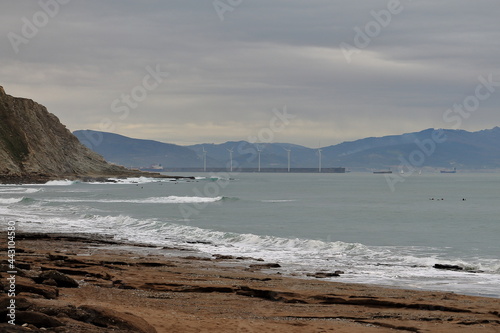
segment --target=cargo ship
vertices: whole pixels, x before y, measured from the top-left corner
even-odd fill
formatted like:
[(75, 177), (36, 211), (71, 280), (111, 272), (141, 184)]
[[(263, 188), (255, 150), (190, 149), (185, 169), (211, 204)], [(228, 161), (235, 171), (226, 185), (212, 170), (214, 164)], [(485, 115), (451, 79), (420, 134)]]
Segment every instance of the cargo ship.
[(379, 171), (373, 171), (373, 174), (390, 174), (394, 173), (390, 170), (383, 170)]

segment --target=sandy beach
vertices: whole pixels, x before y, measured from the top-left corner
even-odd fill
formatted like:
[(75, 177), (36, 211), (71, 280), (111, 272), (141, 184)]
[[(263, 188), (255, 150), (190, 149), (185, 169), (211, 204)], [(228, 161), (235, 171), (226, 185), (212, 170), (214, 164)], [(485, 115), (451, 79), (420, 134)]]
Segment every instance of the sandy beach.
[(209, 257), (191, 251), (117, 243), (109, 238), (90, 235), (79, 236), (65, 235), (18, 234), (16, 238), (16, 293), (15, 326), (8, 324), (7, 310), (10, 300), (7, 293), (9, 287), (6, 260), (2, 264), (2, 288), (7, 292), (1, 296), (2, 312), (1, 332), (255, 332), (500, 332), (500, 299), (475, 297), (441, 292), (392, 289), (368, 285), (327, 282), (319, 278), (305, 280), (281, 276), (279, 265), (261, 261), (257, 258)]

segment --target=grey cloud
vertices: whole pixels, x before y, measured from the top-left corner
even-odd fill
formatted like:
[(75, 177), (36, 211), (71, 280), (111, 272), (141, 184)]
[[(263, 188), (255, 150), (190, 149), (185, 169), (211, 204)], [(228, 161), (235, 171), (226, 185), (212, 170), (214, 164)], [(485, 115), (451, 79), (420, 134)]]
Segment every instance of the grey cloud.
[[(298, 117), (296, 123), (278, 135), (276, 140), (316, 146), (320, 134), (325, 145), (362, 136), (391, 134), (431, 127), (447, 127), (442, 118), (444, 111), (473, 92), (479, 76), (495, 73), (500, 44), (500, 31), (497, 16), (500, 5), (493, 1), (401, 1), (403, 9), (348, 65), (339, 46), (341, 42), (353, 43), (354, 27), (362, 27), (374, 18), (369, 12), (383, 10), (390, 1), (266, 1), (260, 0), (244, 1), (220, 21), (211, 1), (178, 0), (165, 2), (164, 1), (73, 1), (61, 7), (61, 12), (15, 55), (6, 36), (10, 32), (20, 32), (22, 16), (31, 17), (40, 7), (35, 2), (7, 1), (0, 3), (0, 82), (9, 93), (32, 98), (45, 105), (72, 129), (96, 128), (103, 118), (111, 118), (120, 134), (146, 138), (192, 143), (194, 138), (215, 142), (244, 139), (233, 135), (255, 132), (269, 121), (271, 109), (285, 105)], [(110, 110), (112, 102), (142, 82), (146, 66), (160, 65), (171, 75), (122, 121)], [(500, 93), (496, 93), (481, 105), (481, 109), (463, 123), (463, 128), (474, 130), (499, 124)]]

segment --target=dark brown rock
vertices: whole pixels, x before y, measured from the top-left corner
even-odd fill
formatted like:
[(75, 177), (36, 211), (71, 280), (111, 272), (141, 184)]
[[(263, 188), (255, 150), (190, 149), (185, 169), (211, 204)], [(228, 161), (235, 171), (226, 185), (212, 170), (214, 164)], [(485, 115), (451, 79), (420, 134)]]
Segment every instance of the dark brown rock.
[(442, 264), (435, 264), (433, 267), (437, 269), (448, 270), (456, 271), (460, 271), (464, 270), (464, 268), (460, 266), (456, 265)]
[(43, 272), (40, 274), (40, 278), (44, 280), (54, 280), (56, 283), (58, 287), (67, 288), (77, 288), (79, 285), (77, 281), (70, 277), (64, 274), (54, 270), (50, 270), (52, 271), (47, 271)]
[(56, 254), (49, 254), (48, 256), (50, 261), (67, 260), (68, 258), (68, 256)]
[[(27, 298), (21, 297), (16, 297), (15, 300), (15, 304), (16, 310), (25, 310), (29, 308), (32, 304), (31, 303)], [(0, 309), (5, 309), (10, 305), (11, 301), (12, 298), (5, 296), (0, 296)]]
[(24, 292), (41, 295), (42, 296), (48, 299), (55, 299), (58, 297), (59, 293), (58, 289), (54, 287), (36, 284), (28, 283), (24, 281), (17, 281), (16, 284), (16, 291), (19, 293)]
[(39, 332), (37, 331), (39, 330), (35, 331), (29, 328), (15, 325), (7, 324), (8, 323), (4, 323), (0, 324), (0, 332), (5, 333), (20, 333), (29, 332), (33, 333), (34, 332)]
[(79, 308), (89, 314), (88, 322), (97, 326), (110, 328), (115, 327), (139, 333), (157, 333), (156, 329), (143, 319), (134, 315), (127, 313), (123, 313), (102, 307), (96, 306), (90, 306), (86, 305)]
[(336, 277), (340, 276), (340, 275), (339, 271), (337, 271), (333, 273), (325, 272), (317, 272), (313, 274), (307, 274), (307, 276), (312, 277), (319, 278), (323, 278)]
[(64, 324), (60, 321), (54, 318), (43, 313), (31, 311), (16, 311), (16, 324), (21, 325), (27, 323), (35, 326), (39, 328), (49, 328), (63, 326)]
[(16, 268), (22, 269), (25, 270), (30, 270), (32, 269), (31, 264), (22, 262), (17, 261), (19, 262), (16, 262)]
[(54, 279), (50, 278), (50, 279), (43, 280), (42, 283), (43, 284), (45, 285), (57, 287), (58, 285), (56, 281)]
[(279, 268), (282, 266), (276, 263), (269, 263), (267, 264), (254, 264), (250, 265), (250, 268), (255, 269), (264, 269)]
[(216, 258), (214, 259), (221, 260), (234, 260), (235, 258), (234, 256), (228, 255), (227, 255), (216, 254), (212, 256)]

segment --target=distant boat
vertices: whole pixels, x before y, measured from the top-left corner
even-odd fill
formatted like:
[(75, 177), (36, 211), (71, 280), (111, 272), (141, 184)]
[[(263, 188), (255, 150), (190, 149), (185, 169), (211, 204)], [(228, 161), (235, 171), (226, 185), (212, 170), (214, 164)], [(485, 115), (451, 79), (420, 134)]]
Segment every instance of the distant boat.
[(156, 170), (162, 170), (164, 169), (162, 165), (160, 164), (154, 164), (150, 166), (151, 169)]
[(445, 174), (455, 174), (457, 172), (456, 168), (453, 168), (453, 170), (441, 170), (440, 173)]
[(163, 171), (164, 169), (164, 167), (160, 164), (154, 164), (148, 167), (144, 167), (139, 169), (146, 171)]
[(394, 173), (390, 170), (384, 170), (380, 171), (373, 171), (373, 174), (390, 174)]

